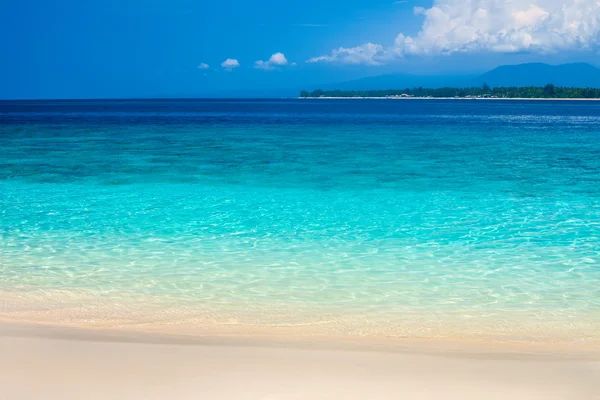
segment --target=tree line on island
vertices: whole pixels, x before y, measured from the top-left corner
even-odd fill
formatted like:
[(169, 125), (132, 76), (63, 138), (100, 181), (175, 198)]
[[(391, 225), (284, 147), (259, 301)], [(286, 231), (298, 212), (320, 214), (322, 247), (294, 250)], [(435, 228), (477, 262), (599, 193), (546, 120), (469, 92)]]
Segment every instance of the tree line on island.
[(399, 90), (395, 89), (385, 90), (327, 90), (301, 91), (300, 97), (305, 98), (334, 97), (421, 97), (444, 98), (484, 98), (488, 97), (497, 98), (558, 98), (583, 98), (587, 99), (596, 98), (600, 98), (600, 88), (588, 88), (560, 87), (550, 84), (543, 87), (491, 87), (484, 83), (481, 87), (459, 88), (446, 87), (438, 88), (408, 88)]

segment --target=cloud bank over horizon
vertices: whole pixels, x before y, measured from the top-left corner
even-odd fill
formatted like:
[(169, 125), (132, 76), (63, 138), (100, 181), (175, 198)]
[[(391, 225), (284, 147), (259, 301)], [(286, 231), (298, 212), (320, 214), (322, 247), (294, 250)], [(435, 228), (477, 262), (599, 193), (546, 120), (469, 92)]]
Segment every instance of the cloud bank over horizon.
[(412, 55), (427, 56), (483, 52), (508, 53), (527, 52), (543, 54), (550, 54), (562, 51), (593, 51), (598, 49), (600, 41), (600, 0), (572, 0), (568, 3), (558, 0), (435, 0), (431, 8), (416, 7), (414, 11), (416, 15), (423, 16), (424, 20), (418, 33), (412, 37), (401, 33), (396, 37), (393, 45), (386, 48), (379, 44), (367, 43), (355, 47), (334, 49), (331, 54), (310, 58), (307, 62), (311, 63), (324, 62), (349, 64), (380, 65), (394, 59)]
[(325, 55), (311, 58), (307, 61), (308, 63), (329, 62), (339, 62), (347, 64), (379, 65), (386, 59), (386, 53), (382, 45), (370, 43), (368, 43), (352, 48), (345, 48), (341, 47), (332, 51), (331, 55)]

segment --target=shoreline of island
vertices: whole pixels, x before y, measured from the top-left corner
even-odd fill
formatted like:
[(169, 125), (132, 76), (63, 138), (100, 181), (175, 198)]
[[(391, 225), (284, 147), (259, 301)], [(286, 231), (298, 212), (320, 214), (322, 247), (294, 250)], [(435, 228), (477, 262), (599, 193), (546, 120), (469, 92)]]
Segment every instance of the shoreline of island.
[(365, 89), (361, 90), (351, 89), (347, 90), (335, 89), (328, 90), (318, 89), (310, 91), (304, 90), (300, 91), (298, 98), (304, 99), (309, 98), (340, 99), (412, 99), (459, 100), (526, 100), (530, 101), (541, 100), (600, 100), (600, 88), (584, 87), (573, 87), (557, 86), (550, 84), (543, 86), (498, 86), (492, 87), (485, 83), (479, 87), (415, 87), (379, 89)]
[(327, 100), (459, 100), (463, 101), (472, 100), (479, 101), (486, 100), (495, 101), (499, 100), (510, 101), (600, 101), (600, 98), (511, 98), (489, 97), (395, 97), (391, 96), (385, 97), (365, 97), (353, 96), (349, 97), (327, 96), (322, 96), (318, 97), (297, 97), (294, 99), (303, 100), (320, 100), (318, 99)]

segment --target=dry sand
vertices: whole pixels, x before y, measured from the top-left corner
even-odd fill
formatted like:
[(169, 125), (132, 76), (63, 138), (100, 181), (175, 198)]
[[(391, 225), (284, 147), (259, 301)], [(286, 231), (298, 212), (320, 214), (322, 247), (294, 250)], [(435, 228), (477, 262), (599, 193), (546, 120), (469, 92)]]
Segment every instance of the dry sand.
[(446, 343), (429, 341), (379, 340), (329, 340), (304, 338), (300, 340), (228, 337), (182, 337), (96, 331), (1, 323), (0, 328), (0, 398), (9, 399), (279, 399), (560, 399), (578, 400), (600, 399), (600, 355), (598, 349), (579, 346), (563, 347)]

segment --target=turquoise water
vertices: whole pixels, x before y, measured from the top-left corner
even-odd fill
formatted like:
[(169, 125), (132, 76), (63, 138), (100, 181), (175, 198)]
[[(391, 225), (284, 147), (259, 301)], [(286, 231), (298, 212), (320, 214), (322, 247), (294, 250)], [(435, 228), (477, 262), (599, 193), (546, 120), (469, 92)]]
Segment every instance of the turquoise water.
[(204, 327), (284, 327), (300, 333), (408, 336), (469, 336), (521, 340), (597, 341), (600, 337), (600, 104), (589, 102), (401, 101), (303, 100), (273, 101), (191, 101), (0, 102), (0, 214), (1, 218), (0, 313), (3, 317), (61, 322), (183, 325), (190, 331)]

